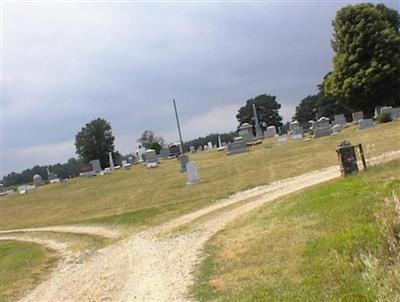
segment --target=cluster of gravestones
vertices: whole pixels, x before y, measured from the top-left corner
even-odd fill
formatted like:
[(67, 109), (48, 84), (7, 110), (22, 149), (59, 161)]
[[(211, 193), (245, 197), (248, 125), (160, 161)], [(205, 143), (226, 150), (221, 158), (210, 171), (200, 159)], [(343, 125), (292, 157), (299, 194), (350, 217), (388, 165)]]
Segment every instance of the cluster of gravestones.
[[(35, 190), (37, 186), (45, 185), (43, 184), (45, 183), (42, 178), (39, 174), (35, 174), (32, 179), (33, 184), (29, 185), (22, 185), (17, 188), (17, 190), (21, 195), (26, 194), (31, 191)], [(69, 181), (67, 180), (61, 180), (58, 176), (58, 175), (54, 173), (49, 171), (49, 168), (47, 168), (48, 182), (49, 183), (51, 184), (63, 182)]]

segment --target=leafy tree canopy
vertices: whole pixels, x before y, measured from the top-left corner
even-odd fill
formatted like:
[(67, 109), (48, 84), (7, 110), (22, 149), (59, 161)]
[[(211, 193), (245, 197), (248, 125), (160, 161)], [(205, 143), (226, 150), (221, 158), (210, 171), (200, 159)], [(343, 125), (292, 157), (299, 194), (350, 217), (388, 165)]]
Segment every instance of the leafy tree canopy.
[(142, 134), (138, 141), (139, 142), (147, 149), (152, 149), (151, 146), (152, 144), (157, 143), (162, 147), (166, 145), (166, 143), (164, 139), (160, 136), (157, 136), (154, 131), (149, 130), (145, 130)]
[(105, 120), (101, 118), (98, 118), (85, 125), (78, 134), (77, 132), (75, 143), (76, 149), (77, 154), (86, 162), (95, 159), (99, 159), (103, 168), (109, 166), (109, 152), (114, 152), (114, 137), (111, 132), (111, 125)]
[(362, 4), (350, 5), (339, 10), (333, 23), (334, 30), (332, 46), (336, 54), (333, 61), (333, 71), (324, 82), (324, 93), (336, 97), (345, 106), (353, 110), (362, 110), (367, 115), (372, 115), (376, 106), (387, 105), (400, 105), (400, 17), (398, 12), (381, 4), (377, 5), (364, 3)]
[(271, 125), (278, 127), (282, 127), (282, 118), (279, 114), (279, 110), (281, 106), (276, 100), (276, 96), (266, 95), (268, 94), (263, 94), (254, 98), (247, 100), (245, 106), (241, 107), (236, 117), (240, 125), (244, 123), (248, 123), (254, 126), (255, 122), (253, 115), (253, 111), (252, 104), (255, 104), (259, 122), (264, 130)]

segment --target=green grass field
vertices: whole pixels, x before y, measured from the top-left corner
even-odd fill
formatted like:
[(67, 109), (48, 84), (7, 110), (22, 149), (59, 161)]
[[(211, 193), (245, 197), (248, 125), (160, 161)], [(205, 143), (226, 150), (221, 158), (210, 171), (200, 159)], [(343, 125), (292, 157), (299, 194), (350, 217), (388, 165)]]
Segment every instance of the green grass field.
[(394, 161), (348, 178), (332, 181), (268, 204), (256, 212), (233, 222), (211, 240), (205, 249), (207, 257), (200, 267), (193, 295), (200, 301), (350, 301), (377, 301), (394, 302), (400, 300), (400, 207), (396, 214), (393, 193), (400, 197), (400, 161)]
[(1, 241), (0, 246), (0, 302), (13, 301), (42, 281), (49, 272), (56, 262), (56, 258), (53, 252), (40, 245), (32, 243), (12, 241)]
[(233, 193), (268, 183), (272, 181), (289, 177), (337, 164), (335, 146), (343, 139), (349, 139), (353, 144), (363, 143), (367, 157), (394, 150), (400, 149), (400, 121), (382, 124), (372, 129), (359, 131), (353, 126), (346, 129), (339, 135), (321, 138), (310, 141), (290, 141), (285, 144), (277, 145), (274, 139), (265, 140), (263, 144), (252, 148), (245, 154), (228, 156), (223, 152), (210, 151), (191, 154), (190, 158), (198, 163), (202, 183), (194, 186), (186, 186), (186, 174), (179, 172), (179, 162), (175, 160), (164, 161), (157, 169), (147, 169), (141, 165), (134, 166), (131, 170), (118, 170), (111, 175), (94, 177), (87, 179), (77, 178), (65, 183), (44, 186), (26, 195), (11, 194), (0, 199), (2, 214), (1, 229), (8, 229), (54, 225), (83, 223), (94, 224), (109, 224), (122, 227), (135, 228), (158, 223), (205, 206)]

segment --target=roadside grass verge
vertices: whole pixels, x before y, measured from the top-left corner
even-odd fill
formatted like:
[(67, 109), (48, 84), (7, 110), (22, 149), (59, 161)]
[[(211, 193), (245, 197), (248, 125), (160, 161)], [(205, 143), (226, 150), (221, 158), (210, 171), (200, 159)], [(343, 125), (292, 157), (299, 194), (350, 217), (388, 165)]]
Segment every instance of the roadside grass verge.
[(25, 293), (45, 279), (57, 262), (57, 257), (53, 251), (38, 244), (25, 242), (13, 241), (0, 241), (0, 301), (2, 302), (15, 301)]
[[(227, 157), (225, 152), (208, 151), (189, 155), (191, 160), (197, 161), (202, 182), (194, 186), (186, 186), (186, 175), (180, 172), (178, 160), (163, 161), (157, 169), (147, 169), (142, 165), (136, 165), (130, 170), (117, 170), (110, 175), (87, 178), (76, 178), (67, 183), (63, 183), (43, 186), (25, 195), (12, 194), (1, 198), (2, 219), (0, 229), (10, 229), (49, 226), (54, 225), (86, 223), (95, 224), (106, 224), (110, 226), (131, 229), (156, 224), (207, 206), (236, 192), (245, 190), (277, 180), (295, 176), (337, 164), (336, 146), (342, 139), (348, 139), (354, 144), (363, 143), (367, 158), (386, 152), (400, 149), (400, 120), (380, 125), (360, 132), (353, 126), (347, 128), (341, 133), (335, 136), (324, 137), (306, 142), (302, 140), (296, 141), (291, 140), (281, 145), (276, 144), (274, 139), (268, 139), (261, 145), (250, 148), (250, 152)], [(272, 148), (265, 148), (266, 144), (272, 145)]]
[(193, 292), (194, 297), (201, 301), (377, 301), (400, 301), (400, 205), (396, 196), (400, 196), (400, 161), (395, 161), (376, 167), (358, 175), (330, 182), (281, 199), (237, 220), (216, 235), (207, 245), (205, 250), (206, 258), (200, 266)]
[(90, 234), (67, 233), (63, 232), (41, 231), (39, 232), (14, 232), (5, 234), (5, 236), (21, 237), (21, 240), (26, 237), (34, 239), (44, 239), (53, 240), (61, 243), (65, 243), (68, 245), (68, 249), (71, 253), (82, 251), (94, 251), (102, 248), (114, 243), (118, 239), (110, 239), (102, 236)]

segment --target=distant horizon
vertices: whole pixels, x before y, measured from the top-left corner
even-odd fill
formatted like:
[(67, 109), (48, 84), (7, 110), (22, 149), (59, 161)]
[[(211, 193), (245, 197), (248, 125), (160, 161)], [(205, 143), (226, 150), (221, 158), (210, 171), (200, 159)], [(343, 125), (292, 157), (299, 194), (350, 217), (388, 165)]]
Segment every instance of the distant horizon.
[[(134, 151), (137, 137), (148, 128), (172, 142), (178, 138), (171, 99), (176, 99), (182, 127), (182, 134), (185, 141), (209, 134), (233, 131), (238, 124), (235, 117), (238, 109), (249, 99), (264, 93), (275, 95), (282, 106), (280, 113), (286, 121), (290, 121), (299, 102), (307, 96), (318, 92), (317, 86), (325, 74), (332, 70), (333, 52), (330, 45), (333, 31), (332, 22), (339, 8), (361, 1), (260, 2), (154, 3), (66, 3), (50, 3), (3, 3), (2, 20), (2, 149), (1, 178), (10, 173), (38, 165), (66, 162), (71, 157), (76, 157), (74, 142), (76, 133), (87, 123), (98, 117), (106, 119), (112, 125), (116, 149), (124, 154)], [(381, 3), (398, 10), (397, 1), (369, 1), (376, 4)]]

